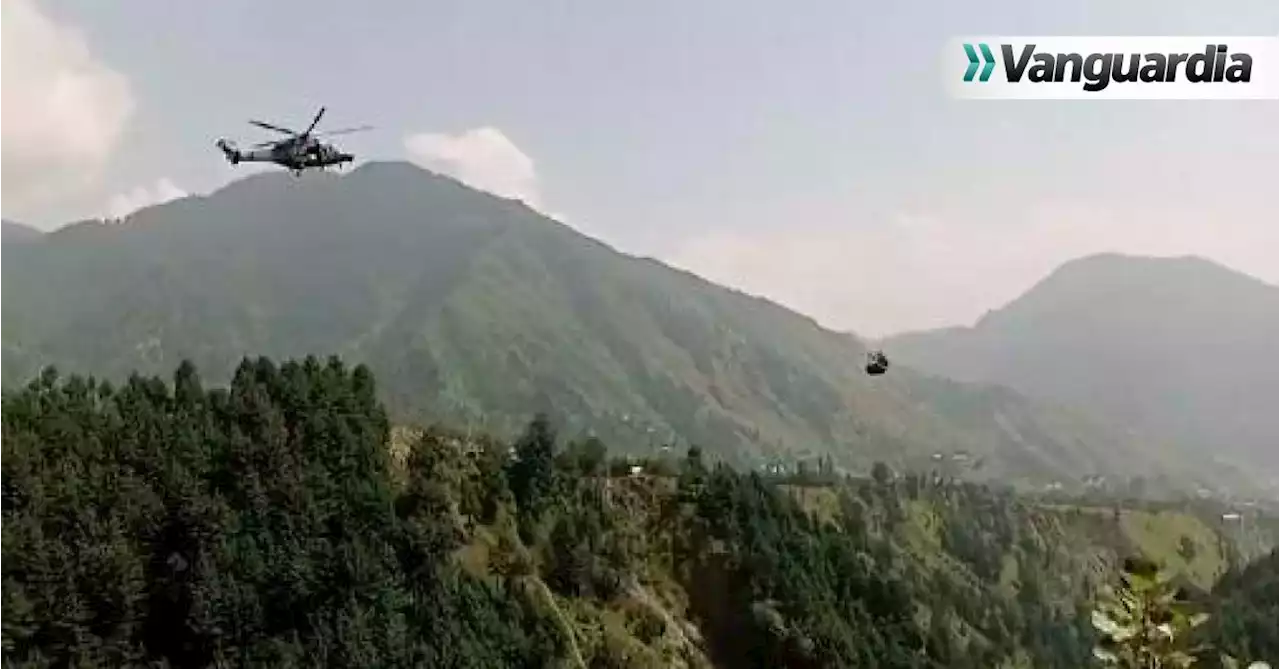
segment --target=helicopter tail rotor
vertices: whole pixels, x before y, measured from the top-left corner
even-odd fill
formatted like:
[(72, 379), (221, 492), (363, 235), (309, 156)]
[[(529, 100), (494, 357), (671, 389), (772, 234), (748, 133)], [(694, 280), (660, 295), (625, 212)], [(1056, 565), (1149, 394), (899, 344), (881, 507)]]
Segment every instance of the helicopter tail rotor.
[(237, 165), (241, 158), (241, 155), (238, 149), (231, 143), (224, 139), (219, 139), (215, 144), (224, 154), (227, 159), (232, 165)]

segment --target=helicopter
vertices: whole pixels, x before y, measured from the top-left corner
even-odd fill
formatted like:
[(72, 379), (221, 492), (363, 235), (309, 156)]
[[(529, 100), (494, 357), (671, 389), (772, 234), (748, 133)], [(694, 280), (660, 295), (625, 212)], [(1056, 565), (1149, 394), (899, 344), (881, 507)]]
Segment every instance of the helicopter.
[(265, 162), (277, 164), (290, 170), (296, 176), (300, 176), (307, 169), (324, 169), (331, 166), (341, 167), (345, 163), (354, 162), (354, 155), (339, 150), (334, 145), (319, 141), (318, 137), (344, 134), (372, 129), (368, 126), (364, 126), (313, 134), (316, 127), (325, 112), (325, 107), (321, 107), (305, 131), (300, 132), (262, 121), (250, 120), (250, 124), (287, 135), (287, 138), (255, 144), (247, 150), (241, 150), (234, 144), (221, 138), (215, 143), (231, 164), (236, 165), (242, 162)]

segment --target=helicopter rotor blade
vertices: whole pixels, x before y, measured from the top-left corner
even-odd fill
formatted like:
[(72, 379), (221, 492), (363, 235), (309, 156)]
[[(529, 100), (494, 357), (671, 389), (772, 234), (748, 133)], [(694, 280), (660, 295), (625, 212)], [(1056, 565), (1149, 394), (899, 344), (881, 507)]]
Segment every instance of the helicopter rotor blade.
[(303, 136), (307, 136), (310, 135), (317, 125), (325, 112), (325, 107), (322, 106), (307, 129), (307, 130), (302, 133)]
[(318, 133), (317, 136), (329, 136), (353, 133), (363, 131), (372, 130), (373, 126), (362, 126), (358, 127), (354, 127), (324, 132), (322, 133)]
[(258, 127), (278, 132), (295, 136), (299, 134), (295, 131), (268, 123), (254, 120), (250, 120), (249, 123)]

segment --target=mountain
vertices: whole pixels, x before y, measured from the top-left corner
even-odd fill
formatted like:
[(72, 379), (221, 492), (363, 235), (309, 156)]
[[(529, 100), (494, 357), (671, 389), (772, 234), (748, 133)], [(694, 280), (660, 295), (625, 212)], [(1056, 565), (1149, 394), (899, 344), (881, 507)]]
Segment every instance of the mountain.
[(862, 372), (863, 344), (775, 304), (721, 287), (649, 259), (626, 256), (514, 201), (489, 196), (405, 163), (369, 163), (346, 175), (314, 174), (298, 180), (279, 173), (253, 175), (205, 197), (189, 197), (142, 210), (118, 223), (83, 223), (47, 234), (38, 243), (4, 247), (3, 374), (7, 383), (31, 377), (43, 364), (118, 380), (133, 372), (159, 373), (189, 358), (211, 378), (225, 377), (246, 354), (285, 357), (334, 354), (371, 366), (381, 379), (382, 397), (397, 421), (440, 421), (512, 435), (537, 411), (547, 411), (568, 435), (595, 434), (618, 448), (647, 452), (660, 443), (701, 444), (709, 454), (754, 467), (773, 460), (830, 456), (842, 467), (866, 470), (873, 460), (918, 467), (944, 457), (979, 465), (976, 475), (1042, 483), (1094, 474), (1166, 473), (1182, 479), (1199, 476), (1189, 461), (1153, 457), (1160, 445), (1134, 441), (1081, 415), (1004, 389), (930, 378), (899, 367), (875, 379)]
[(1148, 258), (1108, 254), (1088, 257), (1067, 263), (1007, 306), (984, 317), (972, 327), (899, 335), (882, 344), (893, 360), (962, 381), (1003, 384), (1032, 396), (1079, 407), (1121, 429), (1179, 444), (1183, 449), (1213, 454), (1274, 487), (1277, 470), (1277, 394), (1278, 288), (1198, 257)]
[(34, 240), (39, 238), (43, 233), (37, 229), (26, 225), (6, 220), (0, 221), (0, 240), (4, 243), (20, 243)]

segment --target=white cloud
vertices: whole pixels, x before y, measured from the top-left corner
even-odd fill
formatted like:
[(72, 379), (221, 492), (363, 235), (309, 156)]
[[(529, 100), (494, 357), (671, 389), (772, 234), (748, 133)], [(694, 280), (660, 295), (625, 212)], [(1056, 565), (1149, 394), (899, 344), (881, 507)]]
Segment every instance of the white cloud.
[(113, 196), (108, 203), (108, 212), (111, 217), (122, 218), (140, 209), (185, 197), (188, 193), (176, 185), (173, 181), (166, 177), (158, 180), (151, 187), (141, 186), (135, 188), (130, 191)]
[(94, 184), (135, 107), (127, 78), (95, 59), (81, 33), (73, 27), (57, 24), (37, 7), (33, 0), (4, 0), (0, 7), (0, 78), (3, 82), (1, 135), (3, 178), (2, 194), (8, 211), (25, 210), (84, 190)]
[(1087, 207), (1075, 204), (1045, 203), (1026, 212), (1022, 223), (1012, 224), (905, 215), (877, 225), (830, 225), (750, 231), (720, 230), (688, 240), (667, 257), (668, 261), (717, 282), (773, 299), (811, 316), (827, 326), (874, 337), (909, 330), (970, 323), (987, 310), (1001, 307), (1066, 261), (1093, 253), (1112, 252), (1159, 256), (1200, 255), (1272, 282), (1276, 279), (1275, 249), (1280, 240), (1275, 224), (1256, 218), (1234, 220), (1191, 209), (1138, 211)]
[(458, 134), (422, 133), (409, 136), (404, 141), (405, 148), (411, 161), (425, 168), (451, 176), (472, 187), (503, 197), (520, 199), (533, 208), (540, 209), (542, 203), (534, 161), (498, 129), (488, 126), (468, 130)]

